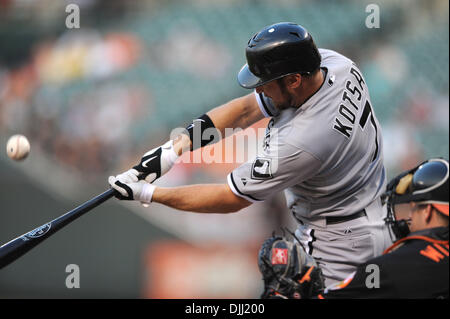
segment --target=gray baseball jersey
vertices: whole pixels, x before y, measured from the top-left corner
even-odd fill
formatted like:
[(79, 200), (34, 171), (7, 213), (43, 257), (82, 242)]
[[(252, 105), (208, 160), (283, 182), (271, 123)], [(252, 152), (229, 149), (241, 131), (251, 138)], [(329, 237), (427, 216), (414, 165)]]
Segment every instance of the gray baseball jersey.
[(267, 127), (263, 150), (252, 160), (243, 164), (230, 173), (227, 178), (231, 190), (237, 195), (253, 202), (262, 201), (284, 189), (288, 206), (295, 216), (306, 220), (327, 216), (343, 216), (352, 214), (365, 208), (381, 194), (385, 185), (385, 173), (383, 162), (381, 130), (372, 108), (367, 85), (360, 71), (352, 61), (339, 53), (330, 50), (319, 49), (322, 58), (321, 67), (326, 73), (325, 80), (320, 89), (298, 108), (289, 108), (280, 112), (274, 106), (270, 98), (255, 92), (257, 100), (263, 114), (267, 117), (272, 117)]

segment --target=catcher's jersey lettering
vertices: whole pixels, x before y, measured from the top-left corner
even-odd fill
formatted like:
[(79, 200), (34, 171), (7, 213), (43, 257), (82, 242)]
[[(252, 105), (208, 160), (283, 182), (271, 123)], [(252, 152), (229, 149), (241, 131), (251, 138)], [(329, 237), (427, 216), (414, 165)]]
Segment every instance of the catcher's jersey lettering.
[(344, 216), (360, 211), (365, 208), (382, 193), (385, 183), (385, 174), (383, 165), (382, 140), (378, 122), (371, 106), (369, 92), (362, 74), (352, 61), (339, 53), (330, 50), (318, 49), (322, 57), (321, 67), (326, 73), (324, 82), (317, 92), (298, 108), (290, 108), (280, 111), (274, 105), (271, 99), (255, 91), (255, 96), (262, 113), (267, 117), (271, 117), (264, 141), (264, 147), (255, 158), (235, 169), (228, 177), (229, 188), (237, 195), (253, 202), (266, 199), (278, 192), (284, 190), (288, 206), (298, 220), (305, 221), (316, 216)]
[(436, 246), (439, 250), (443, 253), (441, 253), (437, 250), (431, 245), (429, 245), (424, 249), (420, 251), (420, 254), (436, 262), (440, 262), (446, 255), (448, 258), (449, 254), (448, 251), (444, 250), (442, 247), (437, 244), (433, 245)]

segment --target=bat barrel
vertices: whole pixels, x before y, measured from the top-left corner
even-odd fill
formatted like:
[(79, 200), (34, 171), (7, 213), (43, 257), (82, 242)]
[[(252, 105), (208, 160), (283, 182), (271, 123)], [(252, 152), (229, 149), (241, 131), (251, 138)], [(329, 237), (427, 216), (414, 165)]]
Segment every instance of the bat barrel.
[(16, 238), (5, 244), (0, 247), (0, 269), (1, 269), (15, 260), (49, 237), (60, 229), (99, 205), (115, 195), (115, 190), (109, 189), (65, 214), (41, 226), (36, 228), (31, 231)]

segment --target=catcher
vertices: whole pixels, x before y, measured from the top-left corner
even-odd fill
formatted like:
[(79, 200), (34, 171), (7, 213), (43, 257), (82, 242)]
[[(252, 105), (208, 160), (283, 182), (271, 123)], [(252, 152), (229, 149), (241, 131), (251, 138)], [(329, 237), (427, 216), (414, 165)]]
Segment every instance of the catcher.
[[(382, 256), (370, 260), (358, 266), (357, 270), (340, 283), (328, 287), (322, 291), (323, 282), (316, 264), (299, 246), (279, 238), (272, 238), (266, 241), (260, 251), (259, 262), (265, 285), (265, 289), (262, 298), (376, 298), (449, 298), (449, 162), (436, 157), (427, 161), (412, 169), (401, 174), (389, 183), (384, 197), (387, 203), (389, 213), (386, 220), (397, 240)], [(297, 249), (285, 249), (293, 246)]]

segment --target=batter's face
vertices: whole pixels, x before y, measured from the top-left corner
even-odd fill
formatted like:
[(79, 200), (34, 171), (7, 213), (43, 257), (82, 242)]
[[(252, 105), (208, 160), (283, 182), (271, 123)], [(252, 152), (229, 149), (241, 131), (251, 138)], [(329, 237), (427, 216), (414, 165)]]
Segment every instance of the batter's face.
[(256, 93), (264, 93), (265, 96), (271, 98), (274, 105), (277, 109), (282, 110), (295, 106), (293, 102), (294, 98), (292, 94), (287, 91), (282, 79), (281, 81), (277, 80), (272, 81), (267, 83), (256, 88)]

